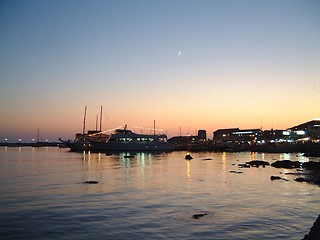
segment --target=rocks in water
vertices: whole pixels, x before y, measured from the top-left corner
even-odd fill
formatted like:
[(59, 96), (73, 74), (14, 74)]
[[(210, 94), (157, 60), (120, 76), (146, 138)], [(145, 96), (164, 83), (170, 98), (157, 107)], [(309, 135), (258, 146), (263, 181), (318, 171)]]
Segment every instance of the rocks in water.
[(307, 180), (306, 179), (302, 177), (299, 177), (295, 179), (295, 181), (300, 182), (307, 182)]
[(304, 171), (304, 179), (299, 179), (298, 177), (298, 181), (306, 182), (318, 185), (320, 185), (320, 162), (319, 162), (309, 161), (311, 162), (306, 162), (302, 163), (302, 167)]
[(272, 167), (279, 168), (288, 168), (286, 169), (300, 168), (301, 163), (299, 161), (283, 160), (279, 160), (271, 164)]
[(272, 176), (271, 175), (270, 180), (279, 180), (283, 178), (279, 176), (278, 176)]
[(320, 162), (309, 161), (311, 162), (306, 162), (302, 163), (302, 168), (306, 169), (307, 170), (320, 170)]
[(313, 172), (305, 174), (304, 177), (299, 177), (295, 179), (295, 181), (300, 182), (306, 182), (312, 184), (320, 185), (320, 172), (318, 171), (313, 171)]
[(185, 157), (186, 160), (190, 160), (194, 158), (189, 154), (188, 153)]
[(298, 175), (300, 173), (288, 172), (283, 173), (286, 175)]
[(100, 182), (98, 181), (86, 181), (83, 183), (88, 184), (98, 184)]
[(238, 167), (241, 168), (250, 168), (251, 167), (250, 164), (238, 164)]
[(270, 180), (274, 181), (272, 180), (281, 180), (288, 181), (288, 179), (283, 178), (279, 176), (272, 176), (271, 175)]
[(249, 164), (251, 166), (257, 167), (261, 166), (266, 167), (264, 166), (269, 166), (270, 164), (269, 162), (260, 160), (252, 160), (254, 161), (246, 162), (246, 164)]
[(205, 213), (197, 213), (199, 214), (195, 214), (191, 217), (194, 219), (199, 219), (209, 214)]
[(301, 240), (311, 240), (320, 239), (320, 214), (318, 217), (311, 228), (309, 233), (305, 235), (303, 239)]

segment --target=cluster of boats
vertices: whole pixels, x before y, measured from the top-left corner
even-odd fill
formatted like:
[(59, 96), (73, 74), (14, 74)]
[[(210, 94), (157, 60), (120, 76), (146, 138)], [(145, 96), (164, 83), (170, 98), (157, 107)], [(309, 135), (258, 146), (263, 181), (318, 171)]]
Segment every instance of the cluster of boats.
[[(115, 129), (113, 133), (109, 134), (101, 131), (101, 119), (100, 122), (100, 130), (92, 130), (85, 133), (86, 108), (85, 107), (84, 124), (83, 129), (83, 133), (76, 134), (75, 140), (63, 140), (60, 138), (59, 140), (72, 151), (80, 152), (84, 151), (101, 152), (124, 151), (173, 151), (174, 147), (172, 144), (167, 141), (167, 136), (164, 134), (156, 134), (154, 130), (154, 134), (140, 134), (136, 133), (131, 130), (127, 129), (127, 125), (124, 127)], [(102, 115), (102, 106), (101, 108), (101, 117)]]
[(86, 151), (101, 152), (124, 151), (173, 151), (173, 145), (168, 142), (165, 134), (138, 134), (126, 128), (126, 126), (122, 129), (117, 129), (111, 134), (106, 134), (100, 131), (89, 131), (85, 134), (77, 134), (75, 140), (71, 141), (71, 140), (66, 141), (59, 139), (72, 151)]

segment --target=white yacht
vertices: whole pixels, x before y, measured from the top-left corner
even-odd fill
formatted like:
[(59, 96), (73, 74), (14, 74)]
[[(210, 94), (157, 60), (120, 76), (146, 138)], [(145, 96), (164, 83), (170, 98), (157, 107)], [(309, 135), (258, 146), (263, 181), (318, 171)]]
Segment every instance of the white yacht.
[(130, 130), (126, 129), (126, 125), (123, 129), (116, 129), (114, 133), (110, 135), (106, 141), (92, 141), (91, 144), (93, 151), (105, 152), (118, 151), (172, 151), (174, 146), (167, 141), (167, 136), (164, 134), (155, 134), (151, 135), (147, 134), (139, 134), (135, 133)]

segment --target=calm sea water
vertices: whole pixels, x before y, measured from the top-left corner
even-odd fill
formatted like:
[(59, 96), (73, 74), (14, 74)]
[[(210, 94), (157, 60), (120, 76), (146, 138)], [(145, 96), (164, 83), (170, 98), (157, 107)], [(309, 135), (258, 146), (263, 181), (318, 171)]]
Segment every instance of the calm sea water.
[[(283, 174), (292, 171), (270, 167), (260, 168), (239, 169), (237, 164), (256, 159), (272, 162), (285, 159), (305, 161), (309, 158), (294, 154), (222, 153), (192, 153), (193, 159), (187, 162), (184, 158), (187, 152), (177, 152), (156, 154), (136, 153), (133, 158), (126, 158), (127, 152), (108, 156), (104, 154), (72, 153), (66, 149), (50, 148), (11, 148), (1, 147), (0, 153), (0, 239), (300, 239), (307, 233), (320, 212), (320, 187), (305, 183), (298, 183), (293, 180), (296, 176)], [(279, 175), (289, 180), (270, 181), (270, 175)], [(191, 216), (201, 213), (205, 216), (196, 220)], [(99, 184), (85, 184), (84, 181), (99, 181)], [(213, 160), (203, 160), (209, 157)]]

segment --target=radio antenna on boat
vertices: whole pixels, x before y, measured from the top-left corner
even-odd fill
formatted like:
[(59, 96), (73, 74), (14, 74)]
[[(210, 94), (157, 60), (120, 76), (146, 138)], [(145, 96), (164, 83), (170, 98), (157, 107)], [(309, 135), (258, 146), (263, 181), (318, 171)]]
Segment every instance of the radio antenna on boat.
[(86, 116), (87, 106), (85, 106), (84, 118), (83, 123), (83, 136), (85, 134), (85, 130)]

